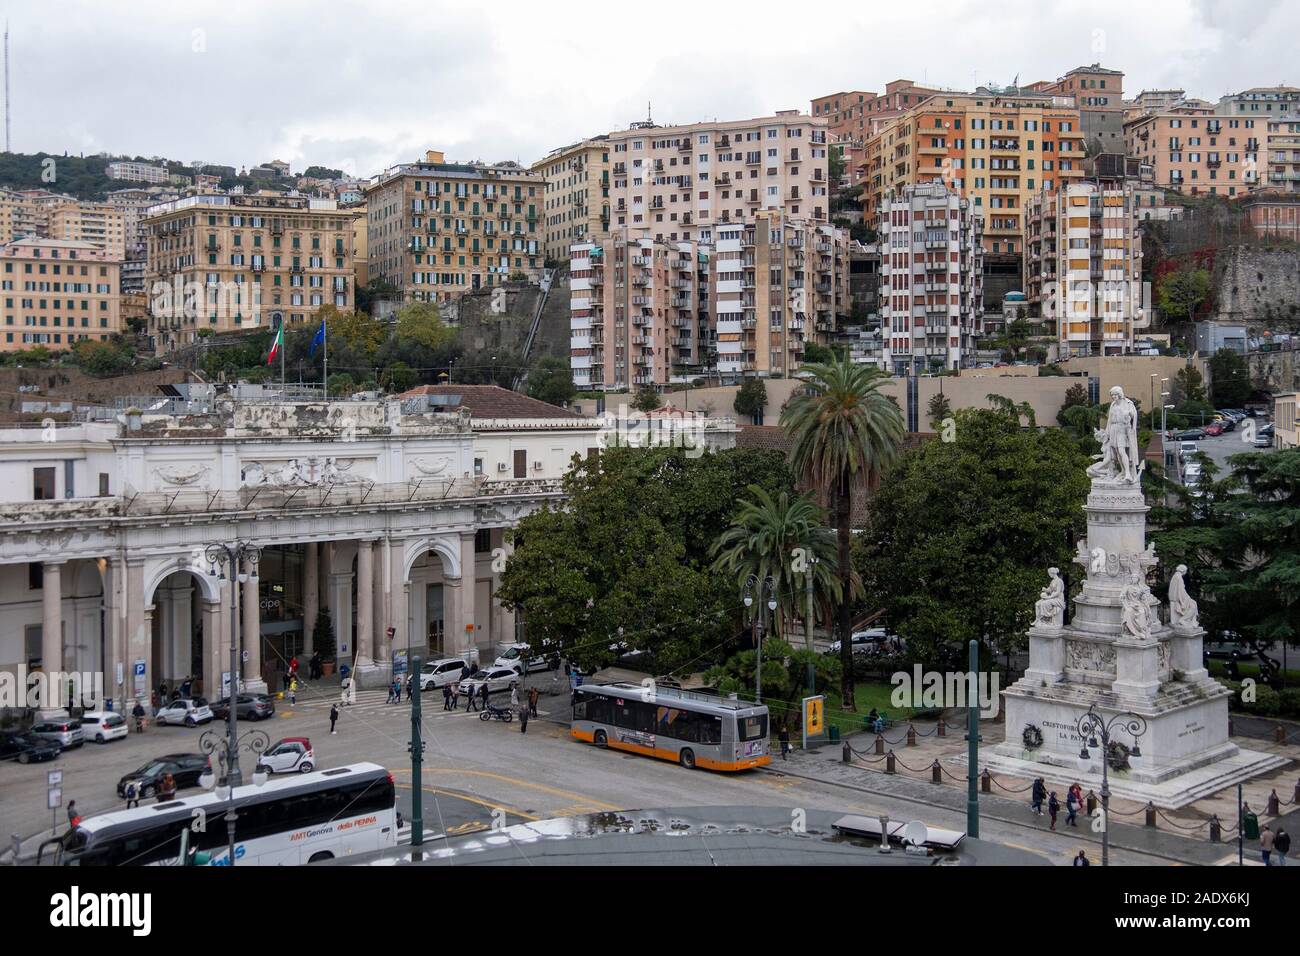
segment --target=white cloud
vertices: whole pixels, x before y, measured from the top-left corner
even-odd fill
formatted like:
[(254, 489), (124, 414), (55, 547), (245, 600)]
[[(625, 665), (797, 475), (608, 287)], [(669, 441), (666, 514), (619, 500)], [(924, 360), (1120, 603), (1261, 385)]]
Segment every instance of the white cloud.
[(303, 0), (106, 4), (84, 0), (48, 0), (11, 11), (14, 148), (23, 151), (108, 151), (248, 165), (279, 157), (296, 166), (352, 164), (363, 175), (418, 156), (427, 148), (444, 149), (450, 158), (532, 161), (555, 147), (641, 119), (648, 100), (659, 123), (747, 117), (789, 108), (808, 109), (812, 97), (841, 90), (878, 90), (897, 77), (959, 90), (980, 83), (1051, 79), (1076, 66), (1098, 61), (1126, 72), (1125, 90), (1178, 86), (1209, 100), (1233, 90), (1282, 82), (1300, 84), (1292, 65), (1300, 7), (1277, 0), (1242, 5), (1221, 0), (1099, 0), (1089, 5), (1053, 0), (934, 0), (922, 6), (827, 2), (799, 5), (786, 2), (609, 4), (576, 8), (511, 0), (486, 5), (408, 0), (348, 5)]

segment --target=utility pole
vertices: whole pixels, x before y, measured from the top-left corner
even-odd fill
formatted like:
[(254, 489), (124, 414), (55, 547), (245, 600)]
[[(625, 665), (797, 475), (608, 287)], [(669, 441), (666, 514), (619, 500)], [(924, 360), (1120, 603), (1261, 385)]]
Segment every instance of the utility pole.
[(411, 735), (410, 746), (412, 766), (412, 824), (411, 845), (414, 849), (422, 846), (423, 840), (422, 792), (422, 758), (424, 746), (421, 736), (422, 710), (421, 690), (419, 686), (419, 676), (422, 658), (408, 656), (409, 676), (413, 681), (411, 715)]
[(968, 783), (967, 806), (967, 835), (973, 838), (979, 838), (979, 810), (977, 784), (978, 770), (978, 719), (977, 672), (979, 664), (979, 642), (973, 639), (969, 643), (969, 682), (967, 690)]
[(815, 664), (812, 656), (814, 652), (814, 593), (813, 572), (818, 559), (810, 555), (805, 573), (806, 593), (806, 649), (810, 656), (806, 668), (806, 678), (809, 696), (815, 695)]

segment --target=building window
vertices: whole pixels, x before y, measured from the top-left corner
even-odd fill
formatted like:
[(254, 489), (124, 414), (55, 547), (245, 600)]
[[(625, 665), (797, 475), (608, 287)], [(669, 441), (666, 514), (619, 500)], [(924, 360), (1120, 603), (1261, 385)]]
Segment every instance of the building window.
[(55, 468), (51, 467), (45, 468), (33, 468), (34, 500), (38, 501), (55, 499)]
[(39, 563), (28, 563), (29, 577), (28, 590), (43, 590), (43, 564)]
[(475, 554), (482, 554), (489, 553), (492, 551), (491, 536), (491, 529), (484, 528), (475, 530)]
[(527, 477), (527, 451), (523, 449), (514, 450), (513, 457), (513, 477), (517, 479)]

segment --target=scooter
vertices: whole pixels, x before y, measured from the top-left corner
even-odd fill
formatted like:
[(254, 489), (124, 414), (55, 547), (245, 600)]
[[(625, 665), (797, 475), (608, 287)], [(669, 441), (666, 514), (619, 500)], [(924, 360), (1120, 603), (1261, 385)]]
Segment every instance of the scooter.
[(480, 720), (485, 721), (492, 719), (508, 722), (513, 721), (513, 711), (508, 708), (497, 707), (490, 704), (486, 704), (486, 709), (480, 713)]

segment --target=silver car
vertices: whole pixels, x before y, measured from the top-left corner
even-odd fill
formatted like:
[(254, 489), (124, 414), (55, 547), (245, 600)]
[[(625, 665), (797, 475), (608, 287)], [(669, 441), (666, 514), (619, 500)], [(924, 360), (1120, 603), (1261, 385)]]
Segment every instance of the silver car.
[(175, 724), (193, 727), (213, 720), (213, 714), (205, 698), (179, 698), (158, 709), (154, 719), (157, 724)]
[(59, 744), (60, 748), (64, 750), (74, 747), (80, 747), (84, 741), (84, 736), (80, 723), (70, 720), (64, 721), (46, 721), (35, 724), (30, 731), (33, 735)]

